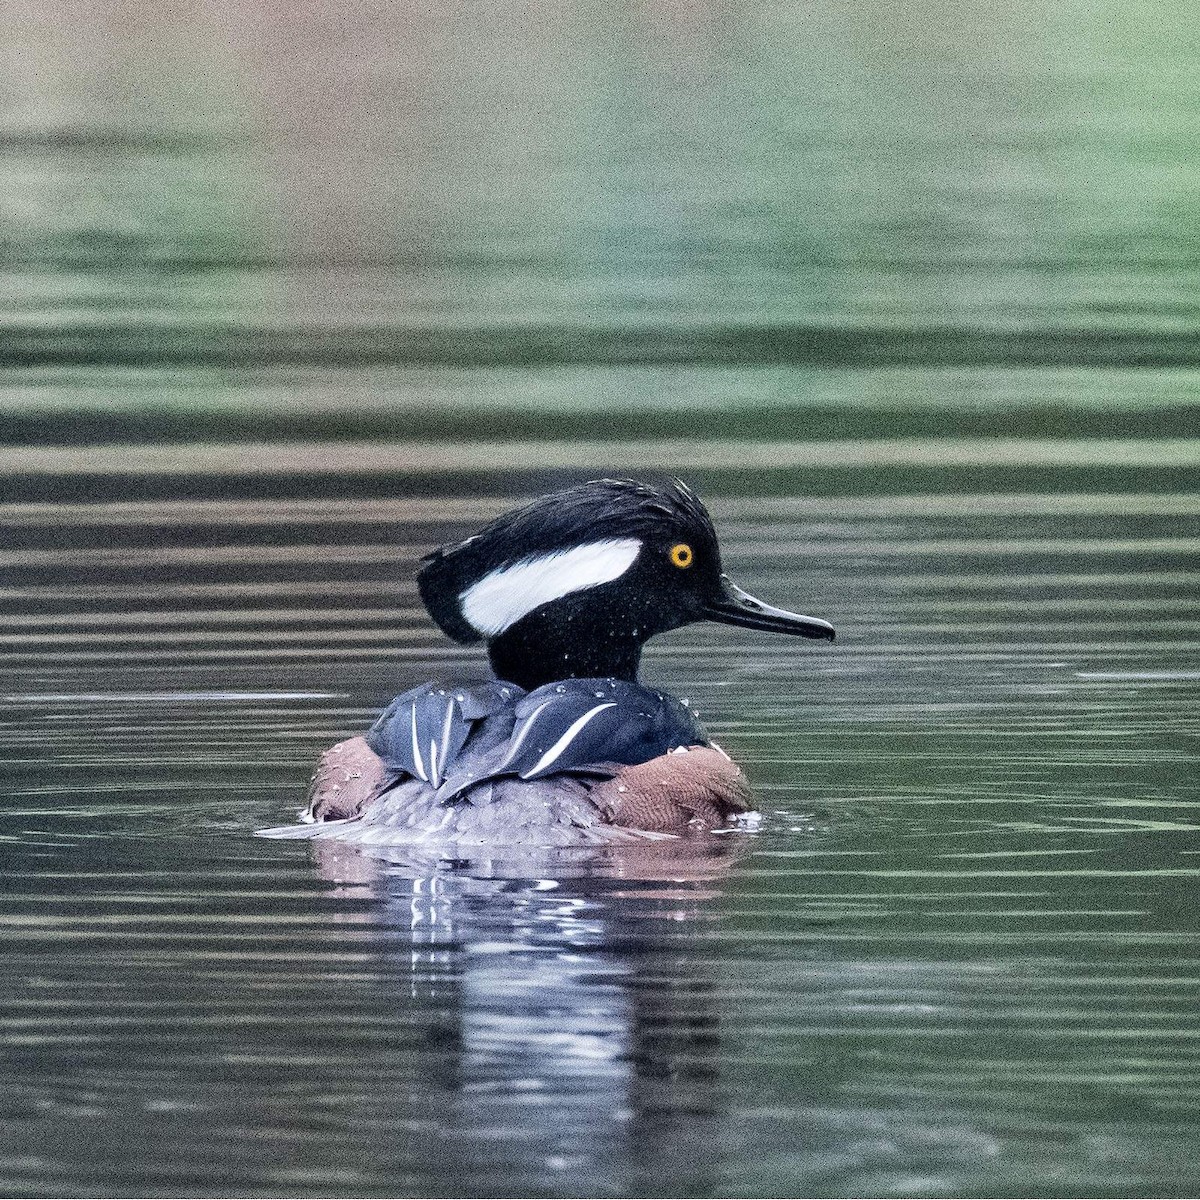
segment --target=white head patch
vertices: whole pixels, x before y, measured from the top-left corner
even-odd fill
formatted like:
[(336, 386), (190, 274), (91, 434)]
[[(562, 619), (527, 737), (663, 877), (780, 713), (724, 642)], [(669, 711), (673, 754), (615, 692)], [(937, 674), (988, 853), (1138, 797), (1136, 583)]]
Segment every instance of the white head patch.
[(537, 607), (569, 594), (614, 580), (626, 572), (640, 553), (642, 543), (636, 539), (627, 538), (595, 542), (526, 559), (493, 571), (462, 592), (459, 599), (463, 616), (484, 637), (496, 637)]

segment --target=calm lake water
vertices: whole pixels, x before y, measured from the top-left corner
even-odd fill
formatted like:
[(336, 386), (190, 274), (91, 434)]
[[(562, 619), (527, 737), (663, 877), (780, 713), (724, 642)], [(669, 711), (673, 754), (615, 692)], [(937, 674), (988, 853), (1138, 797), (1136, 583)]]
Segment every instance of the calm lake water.
[[(171, 20), (135, 4), (5, 15), (0, 54), (16, 87), (0, 103), (0, 744), (4, 766), (0, 839), (0, 1193), (12, 1195), (1183, 1196), (1200, 1190), (1200, 805), (1196, 769), (1200, 704), (1197, 164), (1200, 48), (1186, 5), (643, 5), (391, 11), (342, 16), (219, 3)], [(710, 501), (732, 575), (757, 595), (834, 621), (832, 647), (697, 625), (651, 643), (644, 675), (690, 700), (754, 783), (765, 818), (759, 831), (584, 859), (419, 857), (253, 839), (298, 809), (315, 755), (417, 681), (480, 677), (482, 657), (435, 634), (411, 583), (415, 558), (525, 497), (583, 477), (680, 473)]]

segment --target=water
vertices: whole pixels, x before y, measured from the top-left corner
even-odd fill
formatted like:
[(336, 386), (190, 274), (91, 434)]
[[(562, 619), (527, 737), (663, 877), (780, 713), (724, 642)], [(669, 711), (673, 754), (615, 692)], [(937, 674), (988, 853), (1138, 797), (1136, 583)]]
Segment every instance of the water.
[(646, 674), (688, 697), (755, 782), (766, 818), (760, 831), (673, 853), (554, 868), (530, 861), (371, 860), (350, 848), (254, 842), (248, 831), (292, 814), (313, 756), (413, 679), (478, 672), (477, 654), (442, 643), (419, 612), (403, 558), (502, 507), (504, 496), (392, 499), (402, 479), (379, 480), (374, 496), (312, 503), (303, 477), (273, 476), (274, 499), (228, 497), (263, 489), (260, 478), (226, 476), (221, 499), (6, 505), (4, 745), (10, 764), (5, 840), (5, 1190), (23, 1193), (165, 1192), (723, 1194), (1186, 1193), (1196, 1180), (1196, 730), (1194, 493), (940, 493), (936, 468), (925, 491), (894, 496), (716, 496), (730, 570), (757, 591), (837, 618), (841, 638), (829, 649), (700, 626), (659, 639)]
[[(0, 423), (0, 740), (5, 773), (0, 922), (0, 1192), (27, 1195), (1189, 1195), (1199, 1188), (1196, 732), (1200, 684), (1195, 191), (1198, 52), (1185, 7), (1163, 2), (1138, 7), (644, 6), (295, 16), (233, 6), (167, 21), (126, 9), (8, 13), (0, 51), (20, 87), (0, 106)], [(485, 856), (456, 861), (253, 840), (251, 830), (292, 817), (316, 755), (416, 681), (477, 676), (481, 657), (434, 634), (411, 584), (415, 558), (524, 497), (581, 477), (681, 472), (709, 499), (733, 578), (762, 598), (833, 620), (840, 638), (829, 647), (698, 625), (652, 642), (645, 676), (687, 698), (753, 781), (765, 816), (758, 832), (571, 861)]]

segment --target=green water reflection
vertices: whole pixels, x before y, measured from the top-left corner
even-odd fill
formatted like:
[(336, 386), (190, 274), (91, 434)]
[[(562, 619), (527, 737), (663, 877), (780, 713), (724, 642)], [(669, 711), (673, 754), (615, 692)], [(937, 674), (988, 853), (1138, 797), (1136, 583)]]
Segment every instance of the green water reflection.
[(300, 358), (467, 361), (499, 354), (507, 361), (660, 355), (728, 360), (997, 360), (1195, 362), (1198, 53), (1187, 6), (1161, 0), (1132, 9), (1115, 5), (622, 5), (602, 15), (570, 4), (460, 11), (385, 9), (350, 15), (222, 9), (141, 22), (135, 39), (113, 12), (90, 11), (67, 23), (31, 10), (8, 16), (4, 55), (25, 92), (0, 115), (9, 362), (255, 361)]

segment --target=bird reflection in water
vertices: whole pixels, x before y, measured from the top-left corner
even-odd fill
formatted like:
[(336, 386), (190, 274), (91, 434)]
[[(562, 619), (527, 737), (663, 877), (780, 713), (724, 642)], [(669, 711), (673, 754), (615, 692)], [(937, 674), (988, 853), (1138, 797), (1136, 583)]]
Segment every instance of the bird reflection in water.
[(714, 1138), (724, 1123), (718, 1076), (722, 982), (704, 936), (721, 917), (721, 893), (731, 868), (749, 849), (751, 835), (730, 832), (564, 851), (477, 850), (478, 856), (449, 858), (411, 847), (366, 846), (329, 841), (310, 842), (318, 871), (335, 896), (373, 900), (353, 916), (399, 938), (381, 952), (417, 1016), (440, 1013), (422, 1072), (465, 1181), (510, 1159), (514, 1169), (544, 1171), (546, 1186), (562, 1187), (562, 1171), (606, 1171), (613, 1186), (635, 1189), (642, 1169), (657, 1179), (672, 1160), (679, 1179), (702, 1188)]

